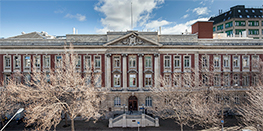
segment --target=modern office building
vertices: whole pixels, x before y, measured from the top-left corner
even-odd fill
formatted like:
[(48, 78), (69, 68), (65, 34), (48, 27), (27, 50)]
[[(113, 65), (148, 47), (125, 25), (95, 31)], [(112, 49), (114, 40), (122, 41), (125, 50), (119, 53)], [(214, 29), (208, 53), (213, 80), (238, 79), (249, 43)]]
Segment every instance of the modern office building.
[(225, 33), (230, 37), (240, 37), (240, 35), (244, 35), (250, 38), (257, 39), (263, 39), (263, 8), (247, 8), (246, 9), (244, 5), (236, 5), (238, 6), (231, 7), (229, 11), (222, 13), (222, 11), (219, 11), (219, 15), (214, 17), (210, 17), (209, 21), (214, 21), (213, 26), (213, 32), (216, 33)]
[[(0, 39), (0, 80), (8, 80), (14, 72), (22, 72), (25, 76), (24, 78), (30, 80), (30, 73), (35, 69), (46, 72), (56, 67), (56, 62), (60, 61), (61, 56), (64, 52), (64, 46), (74, 45), (74, 51), (78, 56), (78, 61), (76, 65), (76, 69), (83, 74), (87, 74), (84, 69), (93, 65), (95, 74), (100, 75), (97, 86), (103, 88), (109, 88), (110, 90), (105, 104), (108, 112), (114, 113), (121, 112), (123, 109), (128, 110), (139, 110), (139, 107), (145, 106), (149, 110), (154, 110), (160, 108), (155, 102), (157, 100), (151, 95), (150, 87), (160, 87), (159, 79), (161, 76), (171, 81), (175, 75), (179, 81), (182, 74), (190, 73), (193, 69), (200, 70), (213, 66), (210, 70), (216, 73), (212, 87), (232, 89), (236, 91), (241, 91), (247, 87), (255, 85), (257, 80), (256, 76), (254, 75), (257, 71), (252, 62), (255, 60), (263, 59), (263, 39), (231, 38), (213, 39), (213, 26), (212, 22), (196, 22), (192, 27), (192, 34), (169, 35), (161, 34), (157, 32), (140, 32), (136, 31), (118, 32), (107, 32), (107, 34), (68, 34), (64, 37), (55, 38), (50, 36), (44, 32), (40, 33), (34, 32), (4, 39)], [(240, 93), (235, 92), (233, 96), (237, 100), (242, 97)], [(226, 21), (232, 20), (233, 23), (237, 22), (241, 18), (232, 18)], [(172, 82), (172, 86), (182, 86), (180, 83)], [(203, 80), (202, 75), (196, 76), (196, 80)], [(231, 30), (237, 30), (242, 27), (235, 28), (232, 24)], [(241, 11), (246, 13), (246, 8)], [(261, 10), (255, 10), (257, 13)]]

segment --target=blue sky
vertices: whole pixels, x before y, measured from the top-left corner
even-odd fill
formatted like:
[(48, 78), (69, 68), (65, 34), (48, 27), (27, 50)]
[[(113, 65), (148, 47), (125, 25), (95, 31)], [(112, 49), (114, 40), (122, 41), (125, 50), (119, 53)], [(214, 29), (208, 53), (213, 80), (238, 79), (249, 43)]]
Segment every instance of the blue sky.
[(79, 34), (95, 34), (99, 33), (102, 34), (108, 31), (125, 31), (131, 29), (131, 18), (130, 11), (132, 2), (134, 30), (144, 31), (148, 30), (155, 31), (159, 29), (159, 26), (162, 26), (162, 34), (179, 34), (186, 30), (191, 31), (190, 27), (196, 20), (206, 20), (213, 16), (217, 15), (220, 8), (223, 12), (228, 11), (232, 6), (239, 5), (244, 5), (247, 7), (261, 8), (263, 4), (263, 0), (75, 0), (77, 1), (69, 0), (10, 0), (0, 0), (0, 36), (5, 38), (21, 34), (22, 30), (26, 33), (35, 31), (39, 32), (44, 31), (48, 32), (50, 35), (63, 36), (67, 34), (71, 34), (73, 26), (77, 29)]

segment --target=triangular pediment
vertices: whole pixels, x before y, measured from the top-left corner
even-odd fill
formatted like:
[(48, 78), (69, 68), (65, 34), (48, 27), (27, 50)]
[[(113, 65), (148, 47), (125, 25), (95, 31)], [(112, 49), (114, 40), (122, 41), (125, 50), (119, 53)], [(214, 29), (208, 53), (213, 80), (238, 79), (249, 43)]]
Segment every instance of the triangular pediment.
[(141, 46), (139, 47), (146, 46), (162, 46), (162, 44), (159, 44), (159, 43), (141, 36), (135, 32), (131, 32), (131, 33), (125, 35), (104, 44), (103, 46)]

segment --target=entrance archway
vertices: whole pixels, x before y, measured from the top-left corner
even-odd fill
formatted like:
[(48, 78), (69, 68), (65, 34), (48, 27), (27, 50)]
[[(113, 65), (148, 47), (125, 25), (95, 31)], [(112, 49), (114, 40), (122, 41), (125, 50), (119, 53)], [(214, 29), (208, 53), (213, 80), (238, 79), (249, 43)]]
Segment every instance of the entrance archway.
[(128, 106), (129, 110), (137, 111), (138, 109), (138, 101), (136, 96), (130, 96), (128, 100), (128, 104), (130, 104)]

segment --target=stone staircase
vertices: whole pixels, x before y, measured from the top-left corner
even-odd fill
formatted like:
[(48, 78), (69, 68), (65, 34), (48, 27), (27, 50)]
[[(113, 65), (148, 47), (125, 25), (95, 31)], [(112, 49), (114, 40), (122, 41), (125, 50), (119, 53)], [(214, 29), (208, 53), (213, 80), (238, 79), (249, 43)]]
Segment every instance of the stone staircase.
[(109, 128), (118, 127), (143, 127), (152, 126), (159, 127), (159, 120), (158, 118), (154, 118), (148, 115), (141, 113), (143, 114), (138, 113), (128, 114), (124, 113), (124, 114), (118, 116), (114, 118), (110, 118), (109, 121)]

